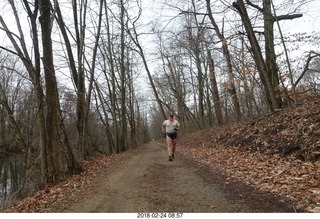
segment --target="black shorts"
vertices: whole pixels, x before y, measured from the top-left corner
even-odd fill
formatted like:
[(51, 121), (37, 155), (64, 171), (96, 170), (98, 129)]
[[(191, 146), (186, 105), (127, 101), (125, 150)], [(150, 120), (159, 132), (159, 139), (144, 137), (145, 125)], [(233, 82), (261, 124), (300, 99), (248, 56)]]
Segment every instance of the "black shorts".
[(177, 137), (177, 133), (167, 133), (168, 137), (172, 139), (176, 139)]

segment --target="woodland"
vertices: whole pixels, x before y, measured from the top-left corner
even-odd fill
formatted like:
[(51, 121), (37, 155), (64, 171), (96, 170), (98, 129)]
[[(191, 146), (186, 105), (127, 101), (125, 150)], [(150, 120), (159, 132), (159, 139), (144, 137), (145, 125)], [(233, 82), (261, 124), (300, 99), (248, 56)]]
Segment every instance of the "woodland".
[[(287, 109), (315, 104), (314, 110), (319, 106), (319, 102), (313, 103), (319, 92), (320, 54), (318, 50), (319, 35), (315, 29), (313, 35), (303, 32), (292, 34), (281, 25), (301, 18), (308, 12), (305, 8), (315, 0), (202, 0), (154, 1), (134, 0), (97, 0), (93, 1), (81, 0), (23, 0), (19, 1), (1, 0), (0, 15), (0, 158), (16, 154), (23, 155), (26, 171), (24, 181), (32, 184), (36, 189), (65, 180), (68, 176), (83, 172), (83, 161), (102, 154), (107, 155), (120, 153), (161, 137), (160, 123), (173, 111), (182, 126), (181, 134), (194, 133), (201, 130), (216, 129), (232, 124), (249, 124), (267, 116), (272, 121), (272, 116)], [(319, 119), (310, 125), (307, 120), (316, 111), (310, 111), (296, 124), (294, 118), (286, 117), (276, 123), (265, 123), (258, 131), (252, 124), (248, 129), (240, 128), (220, 140), (226, 144), (237, 147), (244, 146), (249, 142), (256, 142), (255, 147), (246, 148), (253, 152), (260, 151), (285, 155), (295, 154), (300, 160), (314, 163), (319, 161), (319, 142), (301, 144), (304, 135), (300, 136), (295, 146), (279, 150), (278, 145), (288, 145), (297, 133), (313, 134), (319, 127)], [(6, 181), (10, 167), (2, 165), (0, 171), (2, 183)], [(276, 140), (262, 138), (279, 132), (284, 135)], [(251, 132), (245, 139), (236, 136), (246, 131)], [(290, 132), (283, 131), (286, 126), (294, 127)], [(268, 124), (272, 124), (272, 133), (268, 133)]]

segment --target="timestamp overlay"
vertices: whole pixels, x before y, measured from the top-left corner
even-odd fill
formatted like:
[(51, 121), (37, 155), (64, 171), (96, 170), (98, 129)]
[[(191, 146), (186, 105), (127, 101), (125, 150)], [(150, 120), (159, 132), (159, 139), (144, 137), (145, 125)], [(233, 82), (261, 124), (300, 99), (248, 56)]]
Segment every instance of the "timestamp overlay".
[(287, 216), (294, 219), (301, 219), (301, 214), (302, 214), (304, 218), (311, 219), (315, 219), (319, 217), (319, 214), (302, 213), (298, 214), (286, 213), (240, 213), (242, 212), (236, 213), (183, 213), (179, 212), (175, 213), (169, 212), (171, 213), (166, 213), (160, 212), (162, 213), (140, 213), (130, 214), (130, 218), (151, 218), (149, 219), (156, 218), (163, 218), (168, 219), (173, 218), (194, 219), (227, 219), (232, 218), (232, 219), (236, 218), (243, 219), (270, 219), (270, 217), (274, 217), (276, 219), (282, 219)]
[(102, 219), (124, 219), (147, 218), (163, 218), (168, 219), (172, 218), (195, 219), (258, 219), (281, 219), (285, 218), (296, 219), (319, 219), (319, 214), (305, 213), (301, 213), (297, 214), (293, 213), (238, 213), (190, 213), (174, 212), (164, 213), (166, 212), (147, 213), (142, 213), (44, 213), (38, 214), (30, 213), (19, 213), (1, 214), (0, 212), (1, 219), (39, 219), (43, 219), (44, 217), (47, 219), (57, 219), (57, 217), (63, 219), (67, 219), (81, 217), (79, 218)]
[(39, 219), (43, 219), (44, 214), (46, 219), (56, 219), (58, 215), (58, 217), (62, 219), (67, 219), (79, 217), (81, 218), (100, 219), (124, 219), (147, 218), (160, 218), (169, 219), (173, 218), (194, 219), (239, 219), (271, 219), (269, 218), (278, 219), (282, 219), (287, 217), (291, 219), (302, 219), (300, 218), (309, 219), (318, 219), (320, 214), (301, 213), (297, 214), (287, 213), (232, 213), (194, 213), (172, 212), (142, 212), (140, 213), (48, 213), (34, 214), (20, 213), (4, 214), (0, 214), (2, 219)]
[(161, 219), (165, 219), (169, 218), (173, 219), (178, 218), (183, 218), (183, 214), (185, 213), (166, 213), (160, 212), (162, 213), (138, 213), (136, 214), (136, 218), (141, 219), (150, 218)]

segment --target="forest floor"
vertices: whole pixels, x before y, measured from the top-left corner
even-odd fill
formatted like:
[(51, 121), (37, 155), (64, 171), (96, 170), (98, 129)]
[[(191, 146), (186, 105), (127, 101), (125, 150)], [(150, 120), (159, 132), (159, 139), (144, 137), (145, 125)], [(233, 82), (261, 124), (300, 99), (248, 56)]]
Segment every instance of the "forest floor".
[(109, 156), (101, 156), (83, 162), (83, 172), (38, 192), (1, 211), (2, 212), (134, 212), (285, 212), (320, 212), (320, 96), (306, 97), (301, 104), (253, 121), (227, 125), (222, 127), (203, 130), (186, 135), (179, 136), (176, 159), (170, 163), (166, 156), (165, 142), (161, 140), (148, 143), (136, 149), (131, 149), (123, 153)]

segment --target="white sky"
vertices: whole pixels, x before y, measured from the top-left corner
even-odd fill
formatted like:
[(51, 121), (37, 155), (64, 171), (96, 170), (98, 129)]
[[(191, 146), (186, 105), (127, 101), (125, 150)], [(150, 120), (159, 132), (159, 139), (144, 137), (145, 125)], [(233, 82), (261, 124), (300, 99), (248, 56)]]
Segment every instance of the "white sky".
[(283, 21), (281, 27), (286, 31), (290, 33), (294, 33), (305, 32), (309, 33), (316, 32), (320, 32), (320, 2), (319, 0), (315, 0), (314, 2), (309, 3), (303, 7), (303, 12), (304, 10), (303, 17), (301, 18), (295, 19), (293, 20)]

